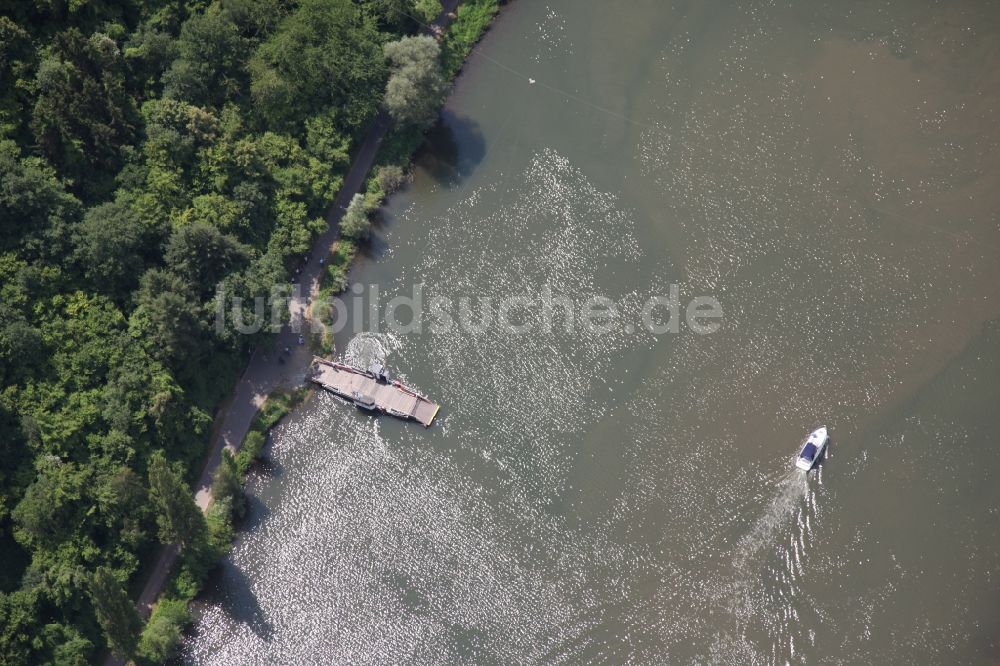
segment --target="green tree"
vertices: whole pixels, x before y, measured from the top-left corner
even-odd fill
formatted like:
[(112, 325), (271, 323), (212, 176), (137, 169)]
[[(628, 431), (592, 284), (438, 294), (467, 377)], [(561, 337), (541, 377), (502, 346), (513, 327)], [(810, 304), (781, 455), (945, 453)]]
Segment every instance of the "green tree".
[(150, 496), (156, 509), (160, 540), (164, 543), (176, 543), (183, 549), (204, 539), (206, 528), (204, 516), (194, 501), (191, 491), (183, 481), (180, 474), (170, 466), (162, 452), (156, 450), (150, 459), (148, 469)]
[(81, 516), (80, 502), (83, 497), (87, 479), (87, 471), (71, 463), (64, 462), (54, 456), (48, 456), (41, 461), (37, 478), (27, 489), (23, 497), (11, 513), (16, 525), (15, 534), (20, 542), (28, 546), (53, 549), (71, 537), (74, 526)]
[(95, 32), (89, 39), (74, 28), (54, 36), (48, 56), (39, 66), (35, 82), (37, 97), (32, 114), (31, 127), (40, 150), (60, 171), (76, 183), (76, 190), (91, 199), (106, 195), (113, 184), (113, 175), (122, 165), (120, 147), (134, 139), (137, 116), (134, 103), (125, 91), (124, 62), (115, 40), (105, 34)]
[(350, 142), (349, 138), (338, 131), (335, 119), (331, 113), (310, 118), (306, 123), (306, 144), (309, 152), (327, 164), (330, 168), (339, 169), (344, 169), (349, 166), (350, 159), (349, 152)]
[(447, 83), (443, 75), (439, 57), (440, 47), (434, 38), (427, 36), (416, 36), (389, 43), (384, 46), (384, 52), (391, 64), (391, 75), (386, 87), (385, 100), (389, 111), (398, 122), (423, 128), (432, 124), (436, 119), (447, 88)]
[(50, 663), (62, 666), (87, 666), (93, 662), (94, 644), (82, 635), (74, 626), (60, 623), (50, 623), (45, 625), (41, 632), (40, 641), (44, 647), (39, 656), (39, 663)]
[(129, 326), (132, 333), (143, 341), (149, 354), (172, 367), (177, 367), (183, 362), (197, 358), (199, 344), (205, 332), (201, 304), (184, 279), (174, 273), (158, 269), (151, 269), (142, 276), (136, 298), (137, 306), (130, 319)]
[(378, 17), (380, 26), (392, 32), (401, 33), (406, 32), (414, 23), (413, 18), (416, 14), (414, 10), (414, 0), (371, 0), (369, 4), (374, 13)]
[(259, 114), (272, 129), (301, 127), (302, 120), (323, 110), (334, 108), (338, 110), (338, 131), (351, 136), (377, 109), (380, 89), (385, 78), (385, 65), (378, 56), (380, 41), (374, 18), (366, 15), (352, 0), (302, 0), (293, 12), (283, 19), (274, 34), (259, 46), (249, 64), (252, 79), (251, 92)]
[(245, 63), (253, 47), (252, 41), (244, 36), (234, 14), (225, 3), (214, 2), (202, 13), (196, 13), (185, 22), (176, 45), (179, 56), (163, 75), (164, 96), (187, 101), (198, 106), (220, 106), (227, 100), (237, 99), (245, 89), (247, 77)]
[(123, 54), (128, 64), (129, 75), (135, 87), (144, 91), (146, 97), (154, 97), (161, 77), (178, 55), (177, 43), (168, 31), (159, 26), (148, 23), (139, 26), (129, 37), (123, 49)]
[(260, 430), (251, 430), (246, 436), (243, 446), (235, 458), (238, 473), (242, 476), (246, 474), (252, 464), (260, 455), (266, 443), (266, 436)]
[(13, 141), (0, 140), (0, 243), (0, 250), (19, 249), (27, 259), (49, 254), (47, 241), (54, 236), (51, 231), (61, 232), (78, 219), (81, 209), (79, 201), (66, 192), (55, 172), (45, 161), (36, 157), (21, 157), (21, 151)]
[(440, 0), (417, 0), (414, 4), (414, 12), (424, 24), (429, 24), (435, 20), (442, 9), (442, 5)]
[[(0, 16), (0, 82), (16, 82), (30, 77), (29, 70), (34, 53), (29, 33), (7, 16)], [(6, 84), (0, 87), (0, 135), (13, 134), (20, 134), (26, 121), (24, 110), (30, 107), (30, 98), (24, 86)]]
[(96, 569), (91, 578), (89, 591), (97, 619), (105, 635), (108, 646), (115, 655), (124, 658), (132, 656), (138, 643), (141, 627), (141, 622), (136, 609), (128, 597), (120, 582), (116, 579), (111, 570), (105, 567)]
[(122, 304), (137, 285), (146, 263), (152, 255), (151, 238), (137, 222), (131, 207), (122, 200), (102, 204), (87, 210), (82, 223), (76, 227), (74, 238), (74, 258), (84, 276), (96, 290)]
[(362, 240), (368, 237), (370, 230), (370, 224), (365, 207), (364, 195), (355, 194), (344, 214), (340, 222), (340, 233), (347, 238), (354, 240)]
[(235, 516), (243, 516), (245, 509), (245, 505), (242, 485), (235, 460), (228, 450), (224, 450), (220, 463), (215, 472), (211, 489), (213, 500), (217, 501), (228, 498), (231, 502), (231, 509)]
[(233, 237), (224, 234), (207, 222), (197, 221), (178, 229), (173, 233), (167, 245), (165, 256), (166, 263), (174, 272), (186, 280), (187, 284), (202, 298), (209, 296), (223, 277), (235, 269), (245, 266), (249, 258), (249, 249)]
[(6, 380), (12, 383), (31, 373), (35, 369), (45, 365), (45, 347), (40, 331), (26, 320), (12, 313), (5, 313), (0, 304), (0, 379)]
[(138, 648), (138, 655), (149, 662), (159, 664), (165, 662), (172, 654), (180, 639), (183, 628), (190, 620), (187, 604), (184, 600), (164, 598), (158, 603), (142, 633)]
[(33, 650), (33, 641), (39, 630), (39, 595), (37, 589), (30, 587), (5, 594), (0, 592), (0, 653), (6, 663), (17, 664), (30, 664)]

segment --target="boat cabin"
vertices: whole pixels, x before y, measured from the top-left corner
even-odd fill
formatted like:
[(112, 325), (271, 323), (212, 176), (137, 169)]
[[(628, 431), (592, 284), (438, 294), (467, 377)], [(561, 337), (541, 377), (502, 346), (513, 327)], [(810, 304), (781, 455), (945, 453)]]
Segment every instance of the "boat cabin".
[(812, 442), (808, 442), (803, 448), (799, 456), (801, 459), (806, 460), (810, 462), (814, 461), (817, 455), (818, 451), (818, 447)]
[(359, 391), (355, 391), (352, 395), (352, 400), (357, 407), (370, 411), (374, 411), (377, 407), (374, 398), (367, 394), (362, 393)]

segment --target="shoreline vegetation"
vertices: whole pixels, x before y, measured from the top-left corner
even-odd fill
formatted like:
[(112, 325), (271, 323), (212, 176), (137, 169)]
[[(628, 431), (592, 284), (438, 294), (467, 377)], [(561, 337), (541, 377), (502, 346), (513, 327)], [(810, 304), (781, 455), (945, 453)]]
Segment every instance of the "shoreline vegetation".
[(278, 424), (311, 394), (311, 389), (304, 387), (274, 391), (270, 394), (255, 417), (250, 430), (235, 456), (225, 449), (221, 462), (213, 477), (211, 503), (205, 517), (208, 535), (206, 549), (189, 551), (181, 560), (178, 569), (171, 577), (162, 596), (157, 602), (140, 635), (136, 654), (140, 662), (161, 663), (171, 656), (191, 618), (188, 606), (195, 599), (210, 571), (228, 552), (245, 512), (244, 489), (249, 471), (259, 460), (270, 432)]
[[(425, 139), (427, 128), (419, 125), (401, 125), (397, 124), (385, 139), (379, 149), (372, 171), (366, 182), (360, 199), (366, 220), (378, 210), (393, 193), (405, 185), (410, 176), (409, 172), (413, 158)], [(507, 0), (466, 0), (459, 5), (455, 17), (441, 42), (441, 60), (444, 78), (450, 83), (460, 74), (468, 57), (498, 12), (501, 4)], [(319, 300), (325, 300), (344, 292), (348, 286), (348, 273), (359, 248), (368, 232), (367, 224), (359, 234), (341, 234), (323, 275)], [(323, 338), (322, 355), (332, 354), (332, 342)], [(349, 208), (345, 217), (351, 213)]]
[[(346, 291), (349, 272), (370, 232), (371, 218), (394, 192), (406, 184), (414, 155), (422, 144), (429, 126), (397, 123), (383, 144), (362, 192), (355, 194), (341, 222), (341, 231), (325, 265), (317, 301), (321, 302)], [(276, 426), (315, 390), (304, 386), (292, 390), (280, 389), (270, 394), (258, 413), (237, 454), (233, 457), (227, 449), (213, 479), (212, 501), (206, 514), (211, 550), (208, 556), (214, 564), (228, 553), (245, 510), (243, 496), (248, 471), (259, 460), (271, 429)], [(138, 655), (153, 663), (163, 662), (171, 656), (192, 618), (188, 606), (197, 596), (209, 572), (196, 553), (183, 559), (151, 613), (140, 636)], [(499, 10), (499, 0), (467, 0), (458, 6), (455, 19), (442, 39), (441, 61), (450, 82), (459, 74), (467, 58)], [(332, 356), (334, 349), (332, 335), (324, 332), (319, 340), (310, 341), (323, 356)], [(443, 99), (443, 95), (434, 110), (435, 120)]]
[[(204, 514), (191, 496), (216, 420), (255, 348), (268, 349), (276, 336), (212, 330), (215, 293), (268, 297), (271, 285), (293, 283), (311, 246), (326, 231), (325, 211), (341, 188), (371, 124), (385, 104), (397, 119), (353, 208), (355, 228), (335, 245), (322, 280), (326, 292), (346, 288), (348, 271), (367, 234), (369, 217), (405, 179), (409, 164), (449, 84), (501, 5), (501, 0), (465, 0), (437, 48), (415, 37), (441, 6), (438, 0), (221, 0), (152, 2), (5, 5), (0, 11), (0, 373), (0, 600), (0, 662), (7, 664), (91, 664), (109, 650), (120, 660), (160, 664), (172, 655), (190, 618), (188, 604), (231, 543), (243, 506), (243, 483), (271, 428), (309, 393), (306, 389), (269, 395), (238, 453), (224, 452), (212, 478), (212, 501)], [(178, 563), (145, 625), (133, 604), (162, 547), (175, 550)], [(435, 94), (410, 97), (394, 78)], [(318, 344), (330, 354), (332, 339)]]

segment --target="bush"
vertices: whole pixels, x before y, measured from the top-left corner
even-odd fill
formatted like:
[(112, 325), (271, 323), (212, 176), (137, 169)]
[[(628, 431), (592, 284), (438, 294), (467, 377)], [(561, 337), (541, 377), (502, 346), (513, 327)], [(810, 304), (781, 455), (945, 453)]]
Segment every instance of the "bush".
[(348, 286), (348, 272), (358, 249), (352, 240), (343, 237), (338, 240), (334, 250), (330, 256), (326, 271), (324, 272), (321, 292), (313, 307), (314, 316), (323, 321), (332, 314), (329, 305), (329, 299), (338, 294), (342, 293)]
[(442, 57), (446, 77), (453, 78), (462, 67), (467, 56), (479, 39), (499, 9), (499, 0), (467, 0), (458, 7), (457, 17), (450, 27), (442, 49)]
[(364, 196), (365, 200), (365, 211), (369, 214), (375, 213), (381, 206), (384, 201), (386, 196), (380, 185), (380, 182), (377, 176), (371, 176), (367, 182)]
[(442, 10), (442, 5), (440, 0), (417, 0), (414, 4), (414, 10), (416, 15), (423, 23), (428, 24), (434, 21), (438, 15)]
[(326, 286), (332, 294), (337, 294), (341, 293), (347, 288), (348, 282), (347, 274), (342, 266), (332, 264), (327, 267)]
[(213, 502), (209, 508), (206, 518), (208, 525), (210, 548), (220, 557), (229, 551), (234, 534), (234, 528), (231, 520), (233, 512), (232, 500), (228, 497), (213, 498)]
[(181, 637), (183, 628), (190, 620), (186, 601), (178, 599), (170, 599), (164, 598), (156, 606), (141, 636), (138, 648), (138, 655), (143, 662), (154, 664), (161, 664), (171, 657)]
[(342, 236), (355, 241), (366, 239), (370, 233), (370, 223), (365, 208), (365, 200), (363, 196), (359, 194), (355, 194), (340, 223), (340, 231)]
[(215, 472), (211, 489), (214, 503), (228, 498), (231, 510), (236, 517), (242, 517), (245, 511), (245, 506), (241, 478), (234, 458), (228, 450), (223, 450), (221, 461)]
[(244, 477), (252, 464), (260, 455), (266, 442), (266, 437), (264, 433), (257, 430), (252, 430), (247, 434), (242, 448), (235, 457), (236, 467), (240, 476)]
[(378, 172), (378, 182), (383, 193), (387, 196), (392, 194), (400, 189), (407, 180), (406, 174), (402, 168), (396, 165), (388, 165), (380, 168)]

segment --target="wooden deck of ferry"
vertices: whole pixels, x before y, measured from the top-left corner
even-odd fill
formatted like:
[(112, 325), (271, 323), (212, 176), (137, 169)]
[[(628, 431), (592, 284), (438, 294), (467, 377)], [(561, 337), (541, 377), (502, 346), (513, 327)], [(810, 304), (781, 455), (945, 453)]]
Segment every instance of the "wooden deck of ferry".
[(353, 367), (319, 358), (315, 358), (308, 379), (314, 383), (356, 405), (360, 402), (370, 402), (373, 409), (404, 419), (412, 419), (427, 427), (431, 425), (440, 408), (436, 403), (395, 381), (385, 382), (377, 380), (372, 374)]

